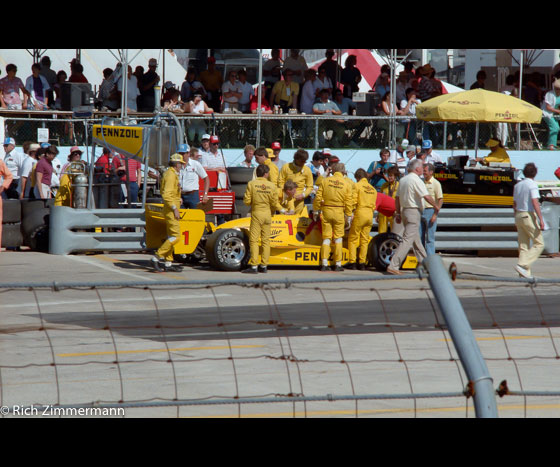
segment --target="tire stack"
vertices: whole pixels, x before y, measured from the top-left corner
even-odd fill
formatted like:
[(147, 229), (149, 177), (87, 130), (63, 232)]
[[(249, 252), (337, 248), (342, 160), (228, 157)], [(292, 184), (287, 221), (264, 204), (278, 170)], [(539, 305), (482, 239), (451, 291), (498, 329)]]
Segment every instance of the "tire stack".
[(49, 229), (50, 209), (54, 204), (54, 199), (46, 200), (30, 200), (26, 199), (21, 201), (21, 216), (22, 214), (21, 230), (23, 238), (23, 245), (30, 247), (33, 251), (48, 252), (49, 248)]
[(22, 233), (22, 218), (21, 203), (19, 199), (4, 199), (2, 207), (3, 211), (2, 218), (2, 234), (1, 247), (8, 248), (16, 248), (24, 245)]
[(235, 194), (235, 213), (236, 217), (246, 217), (249, 212), (249, 206), (246, 206), (243, 202), (244, 195), (247, 187), (247, 183), (253, 179), (254, 168), (236, 167), (228, 167), (229, 178), (231, 185), (231, 189)]

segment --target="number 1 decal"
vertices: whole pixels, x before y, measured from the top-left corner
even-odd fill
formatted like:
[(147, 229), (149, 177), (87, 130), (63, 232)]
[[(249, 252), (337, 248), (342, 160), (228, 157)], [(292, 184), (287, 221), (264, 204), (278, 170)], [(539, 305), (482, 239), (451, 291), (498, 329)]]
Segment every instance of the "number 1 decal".
[(293, 231), (292, 220), (287, 220), (284, 222), (288, 225), (289, 235), (293, 235)]
[(189, 243), (189, 231), (185, 231), (184, 233), (183, 231), (184, 241), (184, 245), (188, 245)]

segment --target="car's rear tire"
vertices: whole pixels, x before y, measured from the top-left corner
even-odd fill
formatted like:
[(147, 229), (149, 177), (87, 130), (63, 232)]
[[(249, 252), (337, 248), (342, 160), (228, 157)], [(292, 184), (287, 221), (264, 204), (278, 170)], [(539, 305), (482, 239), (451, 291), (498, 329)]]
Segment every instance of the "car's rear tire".
[(246, 267), (250, 257), (248, 238), (242, 231), (231, 229), (219, 229), (208, 237), (205, 248), (208, 261), (211, 266), (217, 269), (227, 271), (238, 271)]
[(386, 271), (387, 268), (397, 248), (402, 242), (402, 237), (396, 234), (388, 232), (376, 235), (370, 242), (368, 256), (370, 265), (380, 271)]

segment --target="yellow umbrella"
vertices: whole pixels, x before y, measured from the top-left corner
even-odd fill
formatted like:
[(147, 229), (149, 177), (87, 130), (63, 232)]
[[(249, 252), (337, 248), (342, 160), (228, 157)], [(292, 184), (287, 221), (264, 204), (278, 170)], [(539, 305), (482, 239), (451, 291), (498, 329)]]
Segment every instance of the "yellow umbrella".
[(432, 98), (416, 106), (416, 114), (419, 119), (427, 121), (470, 122), (497, 122), (520, 123), (540, 123), (542, 116), (542, 112), (539, 108), (511, 95), (480, 89), (459, 92), (446, 94)]

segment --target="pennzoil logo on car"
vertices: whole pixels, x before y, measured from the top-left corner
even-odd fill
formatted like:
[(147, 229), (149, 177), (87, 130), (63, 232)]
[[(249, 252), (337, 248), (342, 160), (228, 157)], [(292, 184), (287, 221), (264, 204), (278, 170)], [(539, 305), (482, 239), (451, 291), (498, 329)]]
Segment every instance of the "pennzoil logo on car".
[(493, 183), (508, 182), (512, 182), (512, 181), (511, 177), (507, 176), (497, 175), (499, 174), (495, 174), (491, 175), (480, 175), (480, 180), (489, 181)]
[(434, 173), (435, 178), (438, 179), (458, 179), (458, 175), (453, 173), (450, 173), (441, 172), (437, 173)]

